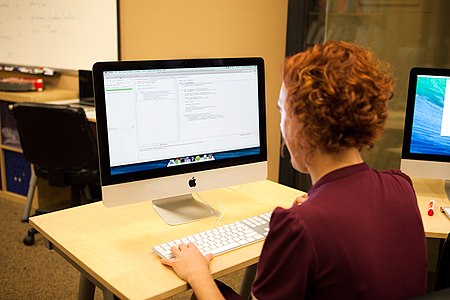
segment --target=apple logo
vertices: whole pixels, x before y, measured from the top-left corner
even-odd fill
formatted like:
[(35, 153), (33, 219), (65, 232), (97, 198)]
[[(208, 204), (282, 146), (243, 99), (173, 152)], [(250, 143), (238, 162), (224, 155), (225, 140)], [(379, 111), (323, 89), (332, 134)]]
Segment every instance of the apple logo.
[(192, 177), (188, 182), (189, 187), (193, 188), (196, 187), (196, 181), (195, 177)]

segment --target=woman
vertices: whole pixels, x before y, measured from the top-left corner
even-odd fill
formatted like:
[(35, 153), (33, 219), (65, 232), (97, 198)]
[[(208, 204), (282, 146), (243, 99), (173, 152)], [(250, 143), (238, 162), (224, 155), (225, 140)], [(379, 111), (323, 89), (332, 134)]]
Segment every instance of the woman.
[[(426, 241), (414, 191), (409, 177), (397, 170), (380, 172), (372, 169), (362, 160), (361, 151), (371, 148), (376, 140), (380, 138), (387, 118), (387, 104), (393, 93), (393, 80), (383, 63), (369, 51), (350, 43), (331, 41), (321, 45), (316, 45), (287, 59), (284, 64), (283, 83), (280, 91), (279, 106), (281, 113), (281, 131), (286, 145), (290, 153), (292, 166), (298, 171), (310, 174), (313, 184), (307, 197), (299, 197), (291, 209), (276, 208), (272, 215), (269, 232), (262, 251), (253, 288), (253, 297), (259, 299), (403, 299), (425, 294), (427, 269)], [(171, 266), (179, 276), (190, 284), (198, 299), (224, 299), (210, 274), (209, 265), (212, 255), (203, 257), (193, 244), (172, 248), (175, 258), (171, 260), (161, 260), (165, 264)]]

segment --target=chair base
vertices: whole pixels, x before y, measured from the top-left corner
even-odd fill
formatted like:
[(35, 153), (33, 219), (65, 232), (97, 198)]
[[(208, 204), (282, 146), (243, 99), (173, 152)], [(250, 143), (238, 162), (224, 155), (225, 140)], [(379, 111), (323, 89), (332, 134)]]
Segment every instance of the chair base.
[[(30, 246), (34, 245), (35, 241), (35, 234), (39, 233), (35, 228), (31, 228), (27, 230), (27, 235), (24, 237), (23, 242), (26, 246)], [(36, 209), (35, 214), (35, 216), (45, 214), (50, 212), (54, 210), (42, 209)], [(28, 218), (27, 220), (23, 220), (22, 218), (22, 222), (28, 222)]]
[(23, 243), (28, 246), (32, 246), (35, 242), (35, 234), (39, 232), (34, 228), (32, 228), (28, 230), (27, 234), (23, 240)]

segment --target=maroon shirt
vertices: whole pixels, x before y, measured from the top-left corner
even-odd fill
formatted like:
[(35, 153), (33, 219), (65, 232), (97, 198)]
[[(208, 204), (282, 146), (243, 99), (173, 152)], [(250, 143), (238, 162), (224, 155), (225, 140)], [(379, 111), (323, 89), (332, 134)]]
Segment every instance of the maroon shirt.
[(380, 172), (373, 170), (363, 163), (333, 171), (322, 178), (310, 189), (308, 202), (288, 209), (276, 208), (272, 215), (269, 232), (263, 248), (253, 289), (253, 295), (258, 299), (403, 299), (423, 294), (426, 290), (427, 263), (426, 240), (414, 190), (409, 177), (399, 171), (388, 171)]

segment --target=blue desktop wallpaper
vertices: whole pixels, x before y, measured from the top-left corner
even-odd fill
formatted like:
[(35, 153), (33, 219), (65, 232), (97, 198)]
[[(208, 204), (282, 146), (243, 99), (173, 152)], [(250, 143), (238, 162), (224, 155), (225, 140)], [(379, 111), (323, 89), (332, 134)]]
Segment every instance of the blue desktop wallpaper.
[(450, 137), (446, 136), (440, 136), (446, 84), (448, 78), (428, 77), (417, 77), (416, 95), (413, 122), (411, 138), (411, 142), (410, 153), (422, 154), (445, 155), (450, 155)]

